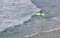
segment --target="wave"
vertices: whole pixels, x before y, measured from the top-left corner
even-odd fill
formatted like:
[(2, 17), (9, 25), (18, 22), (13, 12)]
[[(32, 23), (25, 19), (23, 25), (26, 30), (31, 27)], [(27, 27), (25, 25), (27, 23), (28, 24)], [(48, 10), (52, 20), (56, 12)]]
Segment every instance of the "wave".
[[(28, 21), (35, 14), (35, 12), (39, 11), (39, 8), (36, 7), (30, 0), (25, 0), (23, 1), (23, 0), (20, 0), (20, 2), (17, 0), (17, 1), (15, 1), (13, 0), (11, 1), (11, 0), (8, 1), (3, 1), (3, 0), (0, 1), (2, 3), (0, 4), (1, 6), (0, 7), (1, 9), (0, 9), (0, 22), (1, 24), (0, 25), (1, 28), (0, 28), (0, 31), (3, 31), (5, 28), (8, 28), (12, 26), (14, 26), (19, 24), (23, 24), (24, 23), (24, 21)], [(1, 1), (2, 1), (2, 2)], [(29, 3), (28, 3), (29, 2)], [(2, 7), (3, 6), (3, 7)]]

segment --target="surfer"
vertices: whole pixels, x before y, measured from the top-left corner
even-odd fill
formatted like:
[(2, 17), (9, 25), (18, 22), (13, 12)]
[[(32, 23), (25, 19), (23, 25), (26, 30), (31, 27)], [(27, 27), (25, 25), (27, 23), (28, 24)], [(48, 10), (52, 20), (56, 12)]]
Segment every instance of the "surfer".
[(36, 13), (37, 14), (35, 15), (40, 17), (40, 20), (44, 19), (42, 18), (45, 17), (45, 15), (42, 11), (41, 9), (40, 11)]
[(45, 15), (42, 11), (41, 9), (40, 11), (35, 14), (38, 16), (44, 17)]
[(45, 17), (45, 15), (42, 11), (41, 9), (39, 12), (36, 12), (36, 16), (39, 16), (39, 18), (42, 25), (43, 18)]

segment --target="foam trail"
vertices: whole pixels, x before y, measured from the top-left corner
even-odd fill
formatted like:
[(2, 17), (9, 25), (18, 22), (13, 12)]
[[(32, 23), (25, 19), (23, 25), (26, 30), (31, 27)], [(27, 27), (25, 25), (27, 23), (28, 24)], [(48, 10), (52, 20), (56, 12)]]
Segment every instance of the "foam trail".
[(23, 36), (26, 37), (31, 37), (36, 35), (38, 33), (33, 33), (35, 34)]

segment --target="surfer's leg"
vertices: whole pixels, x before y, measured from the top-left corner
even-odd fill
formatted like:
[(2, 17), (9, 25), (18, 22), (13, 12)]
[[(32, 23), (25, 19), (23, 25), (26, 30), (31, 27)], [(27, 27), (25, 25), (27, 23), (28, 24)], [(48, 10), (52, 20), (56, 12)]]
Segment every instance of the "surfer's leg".
[(43, 17), (40, 17), (40, 21), (44, 20), (43, 19)]

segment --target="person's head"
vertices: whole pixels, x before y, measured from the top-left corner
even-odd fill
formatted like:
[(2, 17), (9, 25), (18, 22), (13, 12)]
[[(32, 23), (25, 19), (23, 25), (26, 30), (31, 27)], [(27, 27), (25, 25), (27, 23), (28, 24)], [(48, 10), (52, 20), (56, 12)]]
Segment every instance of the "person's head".
[(42, 13), (42, 11), (39, 12)]

